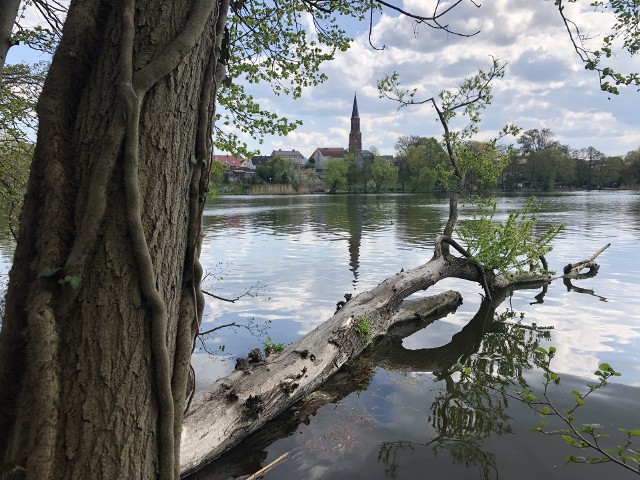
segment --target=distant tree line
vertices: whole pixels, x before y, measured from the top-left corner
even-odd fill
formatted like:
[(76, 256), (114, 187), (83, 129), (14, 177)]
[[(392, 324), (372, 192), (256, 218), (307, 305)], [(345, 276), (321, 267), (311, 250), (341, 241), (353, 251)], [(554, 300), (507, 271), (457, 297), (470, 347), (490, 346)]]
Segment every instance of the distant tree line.
[[(490, 142), (468, 141), (460, 153), (471, 166), (466, 176), (467, 188), (473, 191), (499, 189), (507, 190), (522, 189), (548, 190), (565, 189), (640, 188), (640, 148), (630, 151), (625, 156), (609, 156), (593, 147), (574, 149), (559, 142), (550, 129), (532, 129), (521, 133), (515, 145), (503, 146)], [(290, 185), (297, 191), (302, 186), (312, 191), (316, 190), (321, 179), (327, 192), (378, 193), (387, 191), (416, 192), (446, 191), (450, 189), (447, 154), (439, 140), (433, 137), (400, 136), (395, 145), (396, 154), (392, 161), (372, 149), (371, 155), (360, 155), (357, 159), (355, 154), (349, 152), (343, 159), (328, 159), (319, 179), (312, 163), (300, 168), (280, 157), (274, 157), (265, 164), (257, 166), (257, 175), (247, 183), (262, 183)], [(482, 172), (473, 170), (480, 163), (473, 160), (482, 155), (494, 159), (495, 167), (503, 170), (497, 183), (485, 183)]]
[(640, 185), (640, 148), (630, 151), (624, 156), (609, 156), (593, 147), (574, 149), (557, 141), (553, 132), (548, 129), (533, 129), (523, 133), (518, 140), (519, 148), (512, 157), (509, 165), (502, 174), (502, 187), (508, 189), (520, 187), (530, 187), (546, 190), (558, 188), (581, 188), (586, 189), (632, 187)]
[[(470, 189), (477, 190), (500, 188), (507, 190), (526, 188), (541, 190), (565, 189), (636, 188), (640, 185), (640, 148), (630, 151), (625, 156), (609, 156), (593, 147), (574, 149), (560, 143), (550, 129), (531, 129), (521, 134), (516, 145), (505, 147), (486, 142), (468, 141), (464, 155), (471, 157), (482, 154), (492, 156), (497, 164), (505, 165), (497, 185), (482, 183), (480, 172), (469, 171), (467, 182)], [(353, 154), (344, 159), (330, 160), (323, 174), (325, 184), (330, 192), (342, 191), (357, 192), (378, 192), (385, 189), (407, 192), (425, 192), (448, 189), (446, 168), (448, 168), (446, 152), (439, 141), (434, 137), (401, 136), (396, 143), (396, 157), (391, 165), (386, 158), (377, 155), (357, 165)]]

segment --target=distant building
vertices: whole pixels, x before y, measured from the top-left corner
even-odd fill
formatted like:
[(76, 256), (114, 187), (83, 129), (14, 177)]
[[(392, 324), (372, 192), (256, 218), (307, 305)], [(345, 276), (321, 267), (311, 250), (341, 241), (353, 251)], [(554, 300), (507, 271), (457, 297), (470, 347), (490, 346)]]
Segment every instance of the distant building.
[(255, 171), (259, 165), (265, 165), (271, 158), (270, 156), (256, 155), (258, 156), (254, 156), (248, 161), (247, 168), (250, 170)]
[(356, 153), (362, 150), (362, 141), (360, 127), (360, 119), (358, 109), (356, 94), (354, 94), (353, 106), (351, 120), (351, 129), (349, 135), (349, 153)]
[(365, 163), (365, 161), (370, 164), (373, 160), (374, 158), (374, 154), (368, 150), (362, 150), (362, 149), (356, 151), (356, 163), (359, 167), (363, 167)]
[(342, 159), (347, 155), (347, 150), (341, 147), (328, 147), (324, 148), (317, 148), (312, 154), (309, 159), (309, 161), (314, 163), (316, 171), (321, 171), (325, 170), (326, 166), (326, 161), (330, 159)]
[(290, 151), (278, 149), (279, 150), (273, 150), (271, 157), (279, 157), (284, 159), (290, 162), (291, 164), (303, 166), (305, 163), (305, 157), (299, 151), (295, 150)]
[(247, 160), (240, 157), (234, 157), (230, 155), (214, 155), (214, 160), (218, 161), (230, 168), (247, 167)]
[(214, 155), (214, 160), (218, 161), (226, 166), (225, 177), (227, 181), (231, 183), (246, 181), (251, 176), (256, 174), (247, 168), (248, 163), (247, 160), (240, 157), (234, 157), (230, 155)]

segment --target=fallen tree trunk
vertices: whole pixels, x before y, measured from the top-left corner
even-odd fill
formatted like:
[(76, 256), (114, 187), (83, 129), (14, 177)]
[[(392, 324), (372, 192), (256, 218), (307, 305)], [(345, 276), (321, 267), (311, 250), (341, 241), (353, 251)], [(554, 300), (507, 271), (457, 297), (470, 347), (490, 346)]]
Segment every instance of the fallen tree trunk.
[(322, 384), (347, 362), (360, 354), (374, 338), (385, 334), (390, 327), (412, 317), (418, 318), (450, 311), (461, 303), (461, 294), (451, 291), (423, 298), (418, 303), (403, 300), (413, 293), (427, 289), (441, 280), (452, 277), (464, 279), (481, 284), (486, 292), (499, 290), (511, 286), (530, 284), (538, 286), (550, 282), (551, 277), (536, 275), (521, 275), (508, 278), (483, 271), (472, 260), (452, 256), (441, 244), (451, 242), (445, 237), (438, 237), (434, 258), (422, 266), (392, 276), (368, 292), (364, 292), (349, 301), (331, 318), (296, 342), (286, 347), (280, 354), (262, 358), (259, 351), (254, 351), (248, 359), (237, 363), (236, 370), (197, 395), (184, 419), (181, 443), (181, 475), (185, 476), (195, 472), (215, 459)]
[(396, 341), (420, 330), (439, 319), (457, 310), (460, 295), (454, 292), (446, 292), (447, 297), (451, 294), (453, 301), (448, 309), (440, 309), (434, 314), (429, 314), (433, 309), (434, 300), (429, 297), (421, 297), (415, 300), (405, 300), (401, 309), (394, 315), (393, 324), (385, 336), (375, 341), (360, 355), (345, 365), (318, 388), (307, 395), (253, 433), (249, 435), (236, 446), (197, 472), (196, 478), (206, 478), (210, 480), (222, 480), (230, 478), (251, 478), (246, 476), (254, 472), (259, 472), (264, 466), (264, 462), (268, 455), (267, 450), (272, 443), (293, 434), (301, 424), (309, 424), (311, 417), (315, 415), (320, 408), (330, 403), (337, 403), (355, 391), (369, 384), (375, 373), (378, 362), (377, 353), (381, 344), (385, 354), (389, 352), (387, 340), (391, 337)]
[[(236, 370), (197, 395), (184, 419), (181, 444), (181, 475), (192, 473), (217, 457), (323, 383), (344, 364), (358, 355), (377, 336), (384, 335), (389, 327), (407, 316), (407, 311), (402, 312), (403, 300), (413, 293), (427, 289), (444, 278), (455, 277), (481, 283), (477, 265), (464, 258), (459, 258), (437, 249), (433, 260), (417, 268), (396, 274), (374, 288), (353, 298), (331, 318), (277, 355), (261, 359), (255, 353), (246, 364), (239, 364)], [(446, 292), (426, 299), (421, 306), (423, 315), (460, 304), (461, 298), (457, 292)], [(503, 278), (487, 275), (489, 286), (498, 288), (510, 283)], [(535, 280), (522, 277), (519, 281)]]

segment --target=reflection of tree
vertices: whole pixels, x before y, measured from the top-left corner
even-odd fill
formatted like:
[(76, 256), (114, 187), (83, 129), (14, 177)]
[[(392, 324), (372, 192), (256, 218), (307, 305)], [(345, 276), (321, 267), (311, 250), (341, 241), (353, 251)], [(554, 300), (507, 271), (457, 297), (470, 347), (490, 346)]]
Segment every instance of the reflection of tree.
[(604, 302), (607, 302), (607, 298), (596, 294), (593, 289), (587, 289), (575, 286), (569, 278), (563, 278), (563, 282), (567, 289), (567, 291), (573, 291), (577, 293), (585, 294), (593, 296)]
[(300, 424), (308, 422), (322, 406), (339, 401), (355, 391), (366, 390), (377, 366), (403, 374), (418, 371), (431, 371), (444, 382), (445, 388), (437, 396), (430, 409), (429, 420), (438, 434), (428, 443), (405, 441), (382, 443), (377, 460), (387, 466), (387, 476), (397, 479), (401, 465), (401, 451), (429, 447), (436, 453), (447, 451), (456, 462), (470, 466), (478, 466), (484, 479), (497, 479), (498, 475), (494, 454), (483, 449), (483, 439), (490, 435), (510, 432), (509, 418), (506, 413), (507, 397), (501, 391), (512, 384), (526, 384), (523, 372), (538, 365), (544, 359), (536, 349), (542, 339), (549, 339), (550, 329), (513, 321), (515, 315), (511, 309), (500, 315), (496, 314), (496, 310), (509, 292), (495, 292), (492, 302), (484, 301), (474, 318), (444, 346), (409, 351), (402, 346), (402, 339), (432, 323), (441, 317), (416, 318), (396, 325), (364, 354), (346, 366), (323, 385), (322, 391), (315, 392), (246, 439), (236, 448), (198, 473), (195, 478), (217, 479), (239, 476), (259, 470), (267, 456), (266, 448), (277, 440), (291, 435)]
[(378, 455), (378, 462), (386, 465), (385, 475), (393, 479), (396, 479), (398, 475), (400, 466), (398, 456), (399, 452), (405, 449), (413, 451), (418, 444), (407, 441), (399, 441), (395, 442), (382, 442)]
[(380, 447), (377, 461), (386, 465), (385, 475), (394, 480), (399, 477), (401, 460), (400, 453), (405, 450), (415, 451), (416, 449), (430, 447), (437, 453), (443, 451), (449, 452), (455, 463), (463, 463), (468, 467), (475, 465), (481, 465), (481, 478), (486, 479), (494, 478), (498, 480), (499, 476), (495, 461), (495, 455), (482, 449), (481, 440), (472, 436), (461, 438), (453, 438), (437, 437), (427, 443), (422, 443), (407, 441), (383, 442)]
[[(540, 367), (544, 359), (542, 354), (536, 350), (541, 340), (550, 338), (549, 328), (533, 325), (529, 326), (513, 320), (516, 315), (510, 308), (500, 315), (496, 314), (496, 309), (503, 301), (508, 292), (494, 295), (493, 301), (485, 300), (472, 320), (444, 346), (414, 350), (404, 349), (400, 336), (389, 334), (371, 353), (386, 369), (403, 373), (419, 370), (432, 371), (445, 387), (436, 397), (430, 409), (429, 422), (437, 433), (436, 439), (422, 446), (430, 445), (435, 453), (445, 450), (451, 454), (456, 462), (480, 466), (483, 478), (498, 478), (494, 455), (483, 450), (481, 440), (493, 434), (511, 433), (510, 419), (506, 412), (508, 405), (507, 387), (513, 385), (525, 386), (524, 372), (535, 367)], [(379, 457), (388, 467), (388, 474), (394, 479), (398, 470), (396, 449), (413, 445), (410, 441), (382, 445)], [(406, 335), (406, 324), (401, 331)]]

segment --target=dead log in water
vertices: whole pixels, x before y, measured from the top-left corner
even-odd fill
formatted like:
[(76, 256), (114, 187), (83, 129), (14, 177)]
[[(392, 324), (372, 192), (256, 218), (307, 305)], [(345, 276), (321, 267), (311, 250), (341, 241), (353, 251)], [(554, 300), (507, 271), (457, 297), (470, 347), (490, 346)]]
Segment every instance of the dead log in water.
[(550, 278), (530, 275), (507, 278), (480, 271), (477, 264), (465, 258), (456, 257), (441, 249), (439, 237), (433, 259), (420, 267), (396, 274), (369, 291), (360, 294), (351, 300), (331, 318), (296, 342), (288, 346), (279, 354), (264, 358), (254, 355), (228, 376), (219, 380), (197, 395), (184, 419), (181, 443), (181, 475), (187, 475), (200, 469), (321, 385), (343, 365), (360, 354), (374, 338), (385, 334), (391, 326), (415, 315), (424, 316), (449, 311), (461, 303), (461, 294), (451, 291), (423, 298), (418, 304), (403, 300), (416, 292), (426, 290), (441, 280), (450, 277), (460, 278), (483, 284), (486, 292), (517, 284), (549, 282)]

